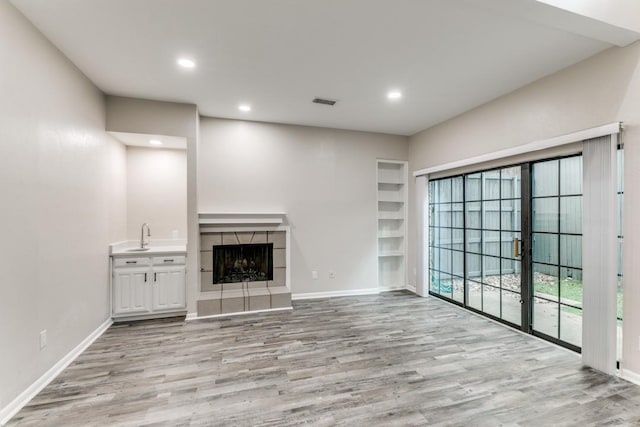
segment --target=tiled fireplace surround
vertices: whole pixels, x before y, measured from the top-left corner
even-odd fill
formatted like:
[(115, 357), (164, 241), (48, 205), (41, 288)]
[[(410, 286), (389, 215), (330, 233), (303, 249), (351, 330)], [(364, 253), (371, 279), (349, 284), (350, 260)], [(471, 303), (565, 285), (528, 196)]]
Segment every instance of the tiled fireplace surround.
[[(219, 231), (201, 230), (200, 237), (200, 262), (201, 292), (197, 305), (198, 317), (271, 309), (291, 308), (291, 293), (287, 285), (287, 230), (248, 230), (243, 228), (236, 231)], [(262, 243), (273, 243), (273, 280), (217, 284), (213, 284), (213, 246), (225, 245), (259, 244)]]

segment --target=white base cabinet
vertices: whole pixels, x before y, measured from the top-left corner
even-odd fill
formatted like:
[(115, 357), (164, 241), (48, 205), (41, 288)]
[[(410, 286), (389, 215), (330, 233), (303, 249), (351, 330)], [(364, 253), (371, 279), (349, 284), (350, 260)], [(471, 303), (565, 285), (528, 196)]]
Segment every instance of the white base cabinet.
[(112, 268), (112, 318), (156, 317), (162, 317), (175, 312), (183, 312), (186, 308), (186, 266), (186, 257), (182, 255), (169, 255), (164, 256), (144, 257), (137, 256), (133, 257), (125, 256), (113, 257)]

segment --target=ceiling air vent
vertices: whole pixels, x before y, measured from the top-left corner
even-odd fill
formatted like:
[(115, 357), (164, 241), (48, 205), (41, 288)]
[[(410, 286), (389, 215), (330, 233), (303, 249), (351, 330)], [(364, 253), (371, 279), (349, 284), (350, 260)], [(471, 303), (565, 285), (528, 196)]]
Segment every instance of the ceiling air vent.
[(335, 105), (337, 101), (333, 100), (326, 99), (320, 98), (315, 98), (311, 101), (314, 103), (327, 105), (331, 106)]

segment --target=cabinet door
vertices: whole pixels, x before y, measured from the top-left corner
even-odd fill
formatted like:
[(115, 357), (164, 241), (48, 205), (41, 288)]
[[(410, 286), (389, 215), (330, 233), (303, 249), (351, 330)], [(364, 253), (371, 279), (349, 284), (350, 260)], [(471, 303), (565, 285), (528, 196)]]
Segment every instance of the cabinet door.
[(113, 283), (113, 310), (114, 314), (130, 314), (145, 313), (150, 311), (150, 270), (147, 268), (119, 268), (113, 270), (113, 274), (114, 278)]
[(153, 278), (153, 310), (182, 309), (186, 307), (185, 300), (185, 273), (186, 271), (184, 266), (165, 266), (161, 267), (154, 267)]

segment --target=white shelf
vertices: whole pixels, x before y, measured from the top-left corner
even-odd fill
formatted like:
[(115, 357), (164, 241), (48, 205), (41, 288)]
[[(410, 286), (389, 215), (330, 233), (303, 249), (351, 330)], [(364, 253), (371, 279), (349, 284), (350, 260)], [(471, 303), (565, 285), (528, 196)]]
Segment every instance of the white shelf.
[(406, 264), (405, 259), (407, 242), (405, 238), (406, 234), (407, 201), (408, 167), (407, 162), (391, 160), (377, 160), (377, 186), (378, 246), (378, 285), (379, 289), (405, 288), (406, 282)]
[(283, 223), (287, 213), (251, 213), (215, 212), (217, 213), (211, 212), (209, 213), (199, 213), (199, 224), (204, 225), (213, 225), (258, 224), (269, 224), (278, 225)]
[(389, 252), (383, 252), (378, 254), (379, 257), (403, 257), (404, 255), (404, 251), (391, 251)]
[(379, 202), (388, 203), (404, 203), (404, 201), (402, 195), (398, 194), (389, 194), (389, 192), (385, 192), (382, 195), (380, 191), (378, 195), (378, 200)]
[(378, 238), (384, 239), (399, 238), (404, 238), (404, 233), (400, 231), (396, 232), (384, 232), (379, 230), (378, 234)]
[(383, 220), (404, 220), (404, 216), (402, 214), (398, 214), (393, 212), (379, 212), (378, 215), (378, 219)]

